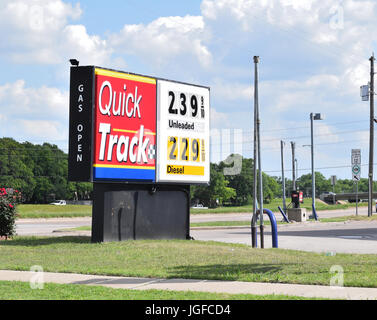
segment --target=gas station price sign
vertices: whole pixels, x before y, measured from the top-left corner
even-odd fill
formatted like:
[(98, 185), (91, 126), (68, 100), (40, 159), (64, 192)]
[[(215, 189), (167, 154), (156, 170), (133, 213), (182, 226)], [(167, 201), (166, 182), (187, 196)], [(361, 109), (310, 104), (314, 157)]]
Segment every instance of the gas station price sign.
[(160, 80), (157, 82), (158, 102), (157, 106), (158, 114), (158, 136), (157, 141), (159, 157), (157, 175), (157, 180), (163, 182), (209, 182), (209, 90), (208, 88)]
[(153, 183), (157, 182), (186, 183), (209, 183), (209, 88), (188, 84), (90, 66), (71, 67), (70, 98), (69, 175), (70, 181), (116, 181)]

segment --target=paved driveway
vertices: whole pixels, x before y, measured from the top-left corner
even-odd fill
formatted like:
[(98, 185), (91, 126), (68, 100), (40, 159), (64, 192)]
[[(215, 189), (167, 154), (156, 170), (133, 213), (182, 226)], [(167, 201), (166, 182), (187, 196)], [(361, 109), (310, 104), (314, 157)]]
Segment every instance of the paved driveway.
[[(315, 222), (297, 223), (282, 225), (278, 225), (278, 248), (297, 250), (320, 252), (331, 254), (338, 253), (366, 253), (377, 254), (377, 221), (364, 222), (358, 221), (343, 223), (323, 223)], [(234, 243), (241, 243), (251, 245), (251, 237), (250, 228), (226, 228), (222, 229), (192, 230), (191, 235), (198, 240), (210, 240)], [(265, 227), (265, 248), (272, 248), (271, 227)], [(258, 230), (258, 247), (260, 246), (259, 229)]]

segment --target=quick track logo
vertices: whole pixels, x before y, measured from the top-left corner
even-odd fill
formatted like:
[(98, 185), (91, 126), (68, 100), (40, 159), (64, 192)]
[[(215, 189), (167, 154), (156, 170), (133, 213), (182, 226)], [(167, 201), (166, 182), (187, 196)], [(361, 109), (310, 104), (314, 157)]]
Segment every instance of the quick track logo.
[(148, 180), (155, 181), (156, 135), (156, 79), (100, 69), (96, 69), (96, 95), (95, 134), (94, 179)]
[[(130, 136), (119, 135), (114, 135), (110, 134), (111, 130), (111, 124), (107, 123), (101, 123), (99, 127), (99, 131), (101, 134), (101, 139), (99, 155), (99, 160), (101, 161), (105, 160), (105, 154), (107, 155), (106, 158), (107, 161), (112, 161), (112, 159), (114, 148), (116, 148), (116, 160), (120, 163), (124, 162), (125, 163), (129, 162), (133, 163), (148, 163), (147, 151), (147, 147), (150, 141), (150, 139), (145, 136), (144, 131), (144, 126), (140, 126), (139, 133), (130, 138)], [(118, 131), (122, 131), (122, 129), (118, 129)]]

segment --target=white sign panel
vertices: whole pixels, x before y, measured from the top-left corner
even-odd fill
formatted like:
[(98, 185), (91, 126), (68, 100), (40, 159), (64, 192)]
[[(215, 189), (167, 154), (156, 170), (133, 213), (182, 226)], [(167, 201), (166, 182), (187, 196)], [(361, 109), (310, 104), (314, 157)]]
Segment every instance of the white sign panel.
[(352, 149), (351, 155), (352, 173), (352, 180), (354, 181), (358, 181), (360, 180), (361, 166), (361, 150), (359, 149)]
[(157, 103), (157, 129), (159, 133), (157, 140), (158, 157), (157, 162), (157, 182), (173, 182), (208, 183), (210, 179), (209, 144), (209, 88), (162, 80), (157, 80), (157, 94), (158, 98)]
[(360, 94), (362, 98), (362, 101), (369, 101), (369, 85), (364, 85), (360, 87)]
[(360, 165), (361, 163), (361, 150), (359, 149), (352, 149), (351, 158), (351, 164), (353, 165), (357, 164)]

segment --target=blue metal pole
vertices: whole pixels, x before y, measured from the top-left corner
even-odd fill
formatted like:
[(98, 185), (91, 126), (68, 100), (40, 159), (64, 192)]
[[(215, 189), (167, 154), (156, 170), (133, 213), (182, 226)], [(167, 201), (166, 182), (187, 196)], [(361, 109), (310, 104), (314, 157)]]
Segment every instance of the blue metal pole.
[(288, 218), (283, 210), (279, 205), (278, 208), (282, 215), (284, 220), (285, 220), (285, 222), (289, 223), (290, 222)]
[(272, 242), (272, 247), (274, 248), (278, 248), (278, 239), (277, 224), (275, 216), (271, 210), (267, 209), (263, 209), (263, 212), (267, 214), (269, 217), (271, 224)]
[(314, 204), (312, 204), (313, 214), (314, 217), (317, 222), (318, 218)]

